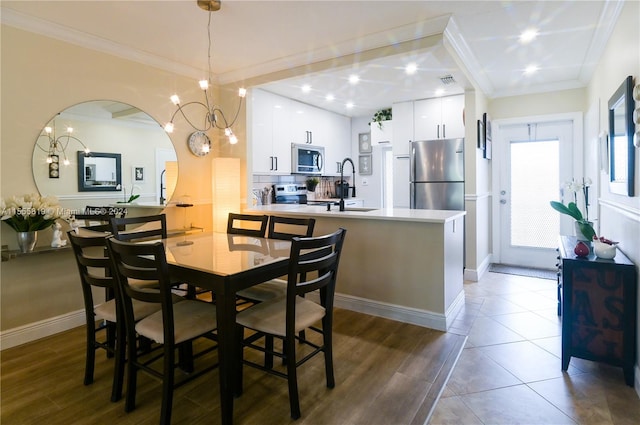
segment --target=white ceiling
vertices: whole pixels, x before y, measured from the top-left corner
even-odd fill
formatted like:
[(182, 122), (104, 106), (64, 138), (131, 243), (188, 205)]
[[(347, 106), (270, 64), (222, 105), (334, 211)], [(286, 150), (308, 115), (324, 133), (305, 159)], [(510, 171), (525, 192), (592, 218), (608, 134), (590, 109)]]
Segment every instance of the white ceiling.
[[(265, 85), (268, 90), (350, 116), (365, 116), (396, 101), (432, 97), (437, 88), (445, 88), (447, 94), (460, 93), (474, 84), (491, 98), (587, 86), (622, 6), (620, 1), (340, 1), (318, 0), (262, 1), (225, 0), (220, 11), (212, 13), (212, 72), (220, 83), (249, 84), (262, 74), (277, 73), (290, 78)], [(2, 23), (142, 62), (198, 79), (207, 75), (207, 13), (196, 5), (196, 0), (80, 1), (1, 1)], [(536, 27), (541, 35), (533, 42), (523, 46), (518, 41), (519, 33), (530, 27)], [(410, 61), (418, 63), (418, 72), (412, 76), (405, 75), (403, 68)], [(526, 77), (523, 72), (529, 64), (538, 64), (540, 72)], [(345, 81), (351, 73), (357, 73), (362, 81), (354, 86)], [(440, 80), (443, 75), (452, 75), (457, 83), (444, 86)], [(304, 94), (300, 89), (304, 83), (312, 86), (311, 92)], [(325, 99), (325, 93), (332, 93), (336, 99), (328, 104)], [(347, 100), (356, 104), (352, 111), (345, 108)]]

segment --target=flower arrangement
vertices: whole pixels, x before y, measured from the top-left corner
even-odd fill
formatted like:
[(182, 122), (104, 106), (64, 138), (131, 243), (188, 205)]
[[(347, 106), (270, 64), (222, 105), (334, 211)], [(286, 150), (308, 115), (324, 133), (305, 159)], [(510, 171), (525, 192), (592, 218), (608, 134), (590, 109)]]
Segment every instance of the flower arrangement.
[[(569, 202), (566, 206), (562, 203), (557, 201), (551, 201), (550, 204), (552, 208), (561, 213), (569, 216), (575, 219), (578, 224), (579, 229), (590, 242), (596, 234), (588, 217), (589, 197), (588, 199), (589, 188), (593, 182), (588, 178), (583, 178), (581, 182), (574, 179), (565, 183), (565, 186), (568, 190), (573, 192), (573, 202)], [(583, 215), (577, 205), (579, 192), (582, 192), (584, 199), (584, 206), (585, 214)]]
[[(382, 129), (382, 121), (391, 120), (392, 118), (392, 111), (391, 107), (386, 109), (382, 109), (377, 111), (374, 115), (372, 119), (372, 122), (376, 122), (379, 128)], [(371, 124), (370, 122), (369, 125)]]
[(69, 218), (69, 211), (62, 208), (58, 203), (58, 199), (53, 196), (42, 197), (37, 194), (28, 194), (21, 197), (13, 196), (9, 198), (0, 200), (1, 220), (6, 223), (17, 232), (26, 232), (43, 230), (51, 226), (60, 218), (65, 219)]

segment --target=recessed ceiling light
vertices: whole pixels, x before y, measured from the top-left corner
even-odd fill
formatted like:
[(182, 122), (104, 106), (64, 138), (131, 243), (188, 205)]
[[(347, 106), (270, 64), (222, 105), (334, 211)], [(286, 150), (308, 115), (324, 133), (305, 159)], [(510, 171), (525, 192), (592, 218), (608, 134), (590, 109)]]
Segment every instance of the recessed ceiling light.
[(330, 102), (334, 100), (335, 99), (334, 95), (330, 94), (327, 94), (325, 98), (325, 100)]
[(346, 104), (346, 108), (348, 109), (352, 109), (354, 107), (354, 103), (353, 102), (349, 102)]
[(409, 75), (412, 75), (416, 73), (417, 71), (417, 64), (413, 63), (409, 63), (405, 68), (405, 73)]
[(530, 64), (532, 65), (527, 66), (524, 72), (525, 75), (530, 75), (535, 73), (539, 70), (539, 66), (534, 64)]
[(305, 93), (309, 93), (311, 90), (311, 86), (308, 84), (306, 84), (302, 86), (302, 91)]
[(352, 84), (356, 84), (358, 83), (360, 79), (358, 75), (353, 74), (349, 76), (349, 83)]
[(522, 44), (526, 44), (532, 41), (537, 37), (539, 33), (537, 29), (533, 28), (529, 28), (521, 33), (519, 37), (519, 39)]
[(445, 91), (444, 89), (440, 88), (435, 91), (435, 96), (440, 96), (444, 95)]

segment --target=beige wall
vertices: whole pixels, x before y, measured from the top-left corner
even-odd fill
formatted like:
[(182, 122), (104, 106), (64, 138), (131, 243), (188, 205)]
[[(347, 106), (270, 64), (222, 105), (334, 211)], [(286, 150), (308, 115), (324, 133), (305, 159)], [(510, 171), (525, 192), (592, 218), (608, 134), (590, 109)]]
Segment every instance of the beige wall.
[[(1, 90), (1, 197), (37, 192), (31, 169), (32, 155), (35, 141), (45, 124), (58, 112), (74, 104), (90, 100), (116, 100), (138, 107), (163, 124), (175, 110), (168, 97), (176, 91), (184, 99), (200, 100), (202, 96), (196, 81), (161, 70), (3, 25), (1, 29), (2, 73)], [(61, 253), (32, 256), (8, 263), (2, 263), (0, 270), (1, 284), (0, 289), (1, 331), (48, 319), (68, 315), (82, 308), (77, 272), (68, 249), (64, 262), (67, 266), (43, 277), (50, 261), (46, 256), (56, 257), (66, 255)], [(211, 157), (197, 158), (188, 151), (186, 141), (190, 132), (182, 118), (176, 118), (176, 131), (171, 136), (179, 162), (179, 179), (174, 197), (189, 195), (196, 206), (189, 211), (191, 220), (196, 225), (211, 228)], [(0, 227), (2, 244), (16, 249), (16, 233), (3, 223)], [(170, 227), (183, 227), (183, 213), (176, 208), (166, 208)], [(243, 147), (232, 151), (219, 148), (217, 134), (209, 134), (214, 143), (214, 154), (244, 155)], [(39, 245), (49, 245), (51, 231), (42, 231), (39, 240)]]
[[(640, 27), (638, 18), (640, 14), (640, 1), (626, 2), (616, 28), (607, 46), (606, 51), (587, 90), (588, 104), (599, 104), (599, 115), (600, 129), (608, 131), (607, 101), (627, 76), (632, 75), (636, 84), (640, 84)], [(636, 196), (630, 197), (614, 194), (608, 191), (608, 174), (600, 173), (601, 195), (599, 200), (600, 216), (600, 234), (620, 242), (619, 246), (636, 265), (640, 265), (640, 205), (640, 149), (636, 149), (635, 184)], [(640, 369), (636, 360), (635, 387), (640, 394)], [(593, 143), (584, 149), (597, 150), (597, 144)], [(640, 330), (640, 309), (636, 326)], [(640, 353), (640, 338), (635, 352)], [(640, 292), (637, 300), (640, 305)]]

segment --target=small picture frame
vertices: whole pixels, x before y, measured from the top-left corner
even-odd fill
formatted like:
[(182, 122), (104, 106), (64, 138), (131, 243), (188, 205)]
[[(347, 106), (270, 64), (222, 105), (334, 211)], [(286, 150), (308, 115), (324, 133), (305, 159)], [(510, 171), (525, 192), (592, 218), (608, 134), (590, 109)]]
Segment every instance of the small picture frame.
[(363, 154), (366, 153), (372, 153), (372, 148), (370, 131), (366, 133), (359, 133), (358, 138), (359, 153)]
[(146, 173), (145, 171), (145, 167), (139, 166), (133, 166), (132, 169), (132, 181), (135, 183), (140, 183), (145, 182), (145, 177)]
[(477, 120), (477, 148), (483, 150), (484, 152), (486, 139), (485, 138), (484, 124), (483, 120)]
[(49, 178), (54, 179), (58, 179), (59, 177), (60, 168), (59, 157), (58, 155), (52, 154), (51, 156), (50, 154), (51, 162), (47, 165), (49, 165)]
[(358, 171), (360, 175), (372, 175), (372, 155), (368, 154), (370, 155), (359, 155), (359, 158)]

